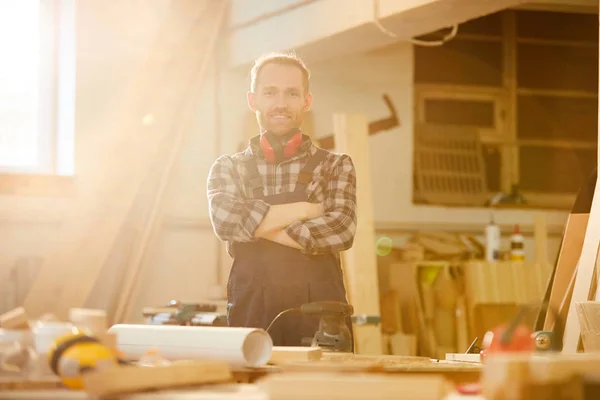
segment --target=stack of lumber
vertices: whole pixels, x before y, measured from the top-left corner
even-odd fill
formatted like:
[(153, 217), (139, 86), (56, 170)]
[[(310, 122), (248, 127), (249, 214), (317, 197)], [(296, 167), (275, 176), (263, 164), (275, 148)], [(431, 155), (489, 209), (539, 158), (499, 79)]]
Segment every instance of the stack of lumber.
[[(541, 304), (545, 280), (538, 263), (501, 261), (493, 263), (472, 260), (456, 261), (381, 262), (379, 268), (381, 291), (382, 333), (389, 338), (389, 354), (402, 355), (417, 355), (443, 359), (447, 353), (464, 353), (475, 338), (479, 338), (479, 346), (485, 333), (512, 318), (524, 304)], [(534, 320), (538, 310), (534, 309), (529, 317)]]
[(412, 243), (416, 243), (424, 249), (425, 259), (441, 261), (442, 260), (457, 260), (482, 257), (484, 253), (484, 248), (474, 236), (465, 234), (460, 234), (441, 232), (421, 232), (412, 239)]
[(396, 257), (401, 261), (414, 262), (427, 260), (440, 261), (454, 261), (459, 260), (483, 258), (484, 252), (484, 246), (472, 235), (439, 231), (424, 231), (412, 235), (402, 247), (394, 251)]

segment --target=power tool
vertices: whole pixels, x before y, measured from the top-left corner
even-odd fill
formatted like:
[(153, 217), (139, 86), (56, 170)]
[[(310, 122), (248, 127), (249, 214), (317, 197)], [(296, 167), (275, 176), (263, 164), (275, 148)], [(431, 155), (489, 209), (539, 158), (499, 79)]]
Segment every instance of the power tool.
[(330, 351), (351, 352), (353, 348), (352, 336), (347, 324), (347, 318), (352, 316), (354, 310), (352, 305), (334, 301), (328, 302), (323, 301), (304, 304), (300, 307), (302, 315), (320, 317), (319, 326), (318, 330), (312, 338), (303, 338), (302, 345), (317, 346)]
[(347, 323), (349, 317), (353, 324), (359, 325), (372, 324), (377, 324), (381, 321), (379, 316), (371, 316), (362, 314), (358, 315), (354, 315), (354, 309), (352, 305), (336, 301), (318, 301), (304, 304), (297, 308), (289, 309), (278, 314), (273, 320), (267, 329), (267, 333), (278, 318), (285, 314), (293, 313), (320, 318), (318, 329), (314, 336), (303, 338), (301, 344), (305, 346), (319, 347), (326, 351), (339, 352), (352, 352), (354, 347), (351, 333)]

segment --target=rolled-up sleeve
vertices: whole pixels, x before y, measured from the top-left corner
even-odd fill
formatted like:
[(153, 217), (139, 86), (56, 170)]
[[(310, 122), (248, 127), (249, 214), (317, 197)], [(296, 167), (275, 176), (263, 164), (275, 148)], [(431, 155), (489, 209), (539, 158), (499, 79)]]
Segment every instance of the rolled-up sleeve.
[(216, 235), (221, 241), (238, 242), (247, 242), (254, 241), (255, 232), (270, 208), (269, 204), (259, 199), (245, 199), (239, 185), (240, 180), (231, 157), (225, 155), (218, 158), (211, 167), (207, 181), (207, 191), (210, 221)]
[(289, 225), (286, 229), (286, 233), (303, 248), (306, 253), (315, 254), (344, 251), (350, 248), (353, 244), (356, 231), (357, 220), (356, 209), (357, 205), (356, 194), (356, 174), (354, 165), (351, 158), (347, 155), (341, 155), (338, 162), (334, 165), (326, 187), (324, 203), (324, 214), (319, 217), (304, 221), (297, 221)]

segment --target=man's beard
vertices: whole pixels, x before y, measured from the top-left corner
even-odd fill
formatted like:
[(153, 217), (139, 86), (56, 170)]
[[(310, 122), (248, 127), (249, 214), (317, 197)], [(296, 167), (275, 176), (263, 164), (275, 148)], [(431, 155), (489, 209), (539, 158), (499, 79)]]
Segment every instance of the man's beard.
[(269, 131), (279, 136), (282, 136), (294, 129), (300, 129), (302, 123), (302, 119), (301, 115), (295, 115), (290, 113), (291, 118), (288, 124), (284, 125), (271, 125), (269, 121), (269, 117), (265, 114), (257, 111), (256, 115), (258, 123), (262, 131)]

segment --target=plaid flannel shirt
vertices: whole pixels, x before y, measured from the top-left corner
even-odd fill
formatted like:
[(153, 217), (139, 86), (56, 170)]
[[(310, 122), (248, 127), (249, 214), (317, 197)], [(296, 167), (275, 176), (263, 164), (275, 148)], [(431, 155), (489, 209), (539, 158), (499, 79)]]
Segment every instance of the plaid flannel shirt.
[[(207, 182), (207, 190), (210, 219), (217, 237), (227, 243), (228, 254), (235, 257), (235, 242), (253, 242), (258, 240), (254, 235), (262, 220), (270, 209), (270, 205), (261, 199), (253, 198), (245, 163), (250, 157), (255, 157), (264, 189), (264, 196), (293, 191), (300, 172), (308, 160), (308, 153), (313, 154), (318, 150), (309, 138), (305, 136), (297, 155), (277, 165), (268, 163), (259, 147), (259, 136), (251, 140), (247, 149), (232, 156), (222, 155), (211, 166)], [(284, 229), (288, 235), (302, 247), (302, 253), (311, 254), (337, 253), (351, 247), (355, 236), (357, 220), (356, 209), (356, 175), (352, 160), (348, 155), (327, 152), (325, 160), (315, 169), (312, 182), (306, 188), (309, 202), (322, 202), (324, 209), (324, 215), (313, 219), (294, 222)]]

